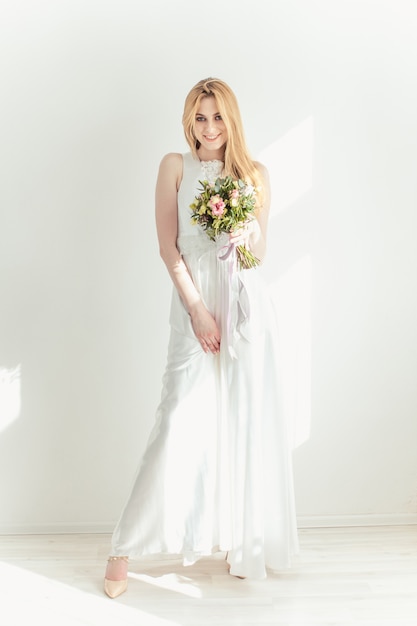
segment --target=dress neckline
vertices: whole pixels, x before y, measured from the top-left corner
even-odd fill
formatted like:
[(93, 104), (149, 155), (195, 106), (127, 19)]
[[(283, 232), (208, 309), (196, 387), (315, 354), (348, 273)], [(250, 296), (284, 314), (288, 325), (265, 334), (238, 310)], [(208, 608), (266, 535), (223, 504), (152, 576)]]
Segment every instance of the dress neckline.
[(206, 161), (200, 161), (199, 164), (200, 171), (203, 172), (205, 179), (211, 182), (215, 181), (215, 180), (221, 176), (224, 168), (224, 163), (217, 159), (213, 159)]

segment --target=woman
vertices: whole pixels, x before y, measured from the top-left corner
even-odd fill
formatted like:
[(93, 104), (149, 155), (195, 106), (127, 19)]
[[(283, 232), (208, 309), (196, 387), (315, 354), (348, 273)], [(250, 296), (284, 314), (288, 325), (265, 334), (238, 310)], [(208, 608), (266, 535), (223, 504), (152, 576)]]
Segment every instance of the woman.
[[(182, 123), (191, 152), (184, 154), (168, 153), (161, 161), (156, 188), (156, 222), (161, 255), (174, 285), (170, 317), (171, 332), (161, 400), (153, 429), (130, 496), (113, 534), (112, 549), (105, 576), (105, 591), (111, 598), (120, 595), (127, 587), (128, 558), (152, 554), (180, 554), (185, 565), (193, 563), (200, 557), (220, 550), (225, 551), (230, 574), (238, 577), (265, 578), (267, 568), (278, 570), (289, 566), (291, 556), (297, 548), (290, 452), (280, 401), (277, 375), (276, 334), (274, 313), (258, 267), (240, 270), (236, 263), (236, 246), (245, 245), (261, 262), (265, 255), (269, 202), (268, 173), (262, 165), (252, 160), (246, 147), (239, 109), (234, 93), (222, 80), (209, 78), (196, 84), (186, 98)], [(190, 205), (198, 194), (203, 180), (213, 181), (227, 174), (257, 188), (256, 219), (251, 219), (231, 233), (212, 241), (201, 226), (192, 223)]]

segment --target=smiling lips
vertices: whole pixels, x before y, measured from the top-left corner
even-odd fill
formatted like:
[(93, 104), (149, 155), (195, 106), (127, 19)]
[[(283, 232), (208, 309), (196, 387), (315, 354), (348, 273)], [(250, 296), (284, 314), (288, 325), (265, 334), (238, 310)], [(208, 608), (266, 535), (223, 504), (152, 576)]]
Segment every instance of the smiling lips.
[(213, 141), (217, 139), (220, 135), (219, 133), (218, 135), (212, 136), (204, 135), (205, 139), (209, 141)]

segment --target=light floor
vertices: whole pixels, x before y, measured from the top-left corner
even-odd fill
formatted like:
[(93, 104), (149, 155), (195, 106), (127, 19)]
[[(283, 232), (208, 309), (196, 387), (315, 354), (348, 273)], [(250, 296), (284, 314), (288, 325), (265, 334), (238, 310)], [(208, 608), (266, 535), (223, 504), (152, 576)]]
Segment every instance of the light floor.
[(308, 626), (312, 625), (357, 626), (417, 626), (417, 526), (394, 527), (332, 528), (300, 530), (301, 549), (292, 569), (279, 575), (271, 575), (264, 581), (240, 580), (228, 575), (223, 552), (201, 560), (193, 566), (185, 568), (176, 560), (134, 562), (130, 567), (128, 592), (112, 601), (102, 593), (102, 579), (110, 541), (109, 535), (56, 535), (0, 536), (0, 626), (24, 626), (28, 625), (57, 626), (89, 625), (94, 626), (232, 626)]

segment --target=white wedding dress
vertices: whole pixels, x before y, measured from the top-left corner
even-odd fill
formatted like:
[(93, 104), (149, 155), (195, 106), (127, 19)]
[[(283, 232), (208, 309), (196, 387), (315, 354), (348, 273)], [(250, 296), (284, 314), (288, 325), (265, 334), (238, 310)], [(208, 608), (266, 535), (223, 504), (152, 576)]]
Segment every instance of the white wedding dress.
[(227, 551), (231, 575), (263, 579), (268, 568), (275, 571), (290, 567), (291, 557), (298, 549), (293, 490), (291, 458), (286, 425), (281, 404), (278, 370), (276, 318), (260, 268), (235, 272), (233, 254), (224, 260), (219, 259), (227, 241), (212, 242), (200, 226), (192, 225), (190, 205), (197, 193), (202, 179), (215, 180), (221, 173), (223, 164), (219, 161), (201, 162), (188, 153), (183, 156), (183, 177), (178, 196), (178, 247), (206, 306), (218, 320), (222, 335), (220, 355), (205, 354), (193, 332), (190, 318), (174, 288), (170, 318), (171, 332), (161, 398), (152, 432), (129, 497), (113, 534), (111, 554), (139, 558), (145, 555), (178, 555), (186, 565), (218, 550)]

